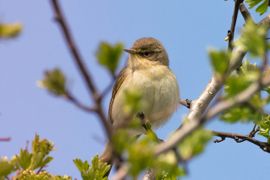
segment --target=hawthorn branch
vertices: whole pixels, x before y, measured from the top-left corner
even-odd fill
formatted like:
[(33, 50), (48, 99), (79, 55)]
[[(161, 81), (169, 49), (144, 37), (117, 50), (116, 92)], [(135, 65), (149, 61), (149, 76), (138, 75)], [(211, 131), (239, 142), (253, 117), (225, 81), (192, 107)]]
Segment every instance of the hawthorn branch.
[(115, 82), (115, 78), (116, 79), (114, 75), (112, 80), (108, 85), (108, 86), (104, 88), (103, 92), (101, 92), (100, 96), (101, 100), (109, 93), (113, 86)]
[[(223, 86), (223, 82), (218, 79), (214, 76), (213, 76), (210, 82), (200, 96), (193, 105), (193, 106), (186, 118), (190, 121), (188, 123), (184, 123), (178, 130), (176, 130), (174, 134), (166, 141), (157, 146), (155, 153), (157, 155), (168, 151), (173, 148), (181, 141), (192, 132), (197, 129), (203, 124), (205, 123), (205, 118), (201, 118), (209, 104), (213, 99), (218, 92), (222, 87)], [(242, 48), (236, 47), (238, 48), (234, 48), (232, 53), (231, 62), (228, 72), (228, 74), (238, 67), (239, 67), (246, 52), (241, 49)]]
[(269, 143), (260, 141), (253, 138), (249, 136), (239, 134), (235, 133), (220, 132), (216, 131), (212, 131), (214, 135), (218, 136), (222, 139), (213, 141), (216, 143), (218, 143), (223, 141), (227, 138), (233, 139), (234, 140), (238, 143), (240, 143), (246, 141), (247, 141), (258, 146), (259, 147), (264, 151), (270, 153), (270, 145)]
[(190, 99), (186, 99), (184, 100), (185, 99), (181, 99), (179, 100), (179, 104), (180, 104), (184, 106), (189, 109), (191, 108), (193, 101), (189, 100)]
[(245, 21), (249, 20), (247, 19), (252, 19), (251, 15), (243, 2), (241, 3), (240, 4), (239, 9)]
[(248, 136), (252, 138), (255, 137), (256, 133), (258, 133), (260, 129), (259, 126), (258, 128), (256, 124), (254, 124), (253, 128), (250, 132)]
[[(168, 140), (160, 144), (156, 147), (155, 154), (158, 155), (168, 151), (173, 148), (178, 144), (191, 133), (197, 129), (207, 121), (208, 121), (214, 117), (219, 113), (223, 112), (229, 108), (234, 106), (238, 103), (245, 102), (247, 97), (249, 99), (252, 94), (256, 92), (261, 87), (261, 83), (257, 83), (253, 84), (238, 96), (238, 98), (230, 99), (224, 102), (224, 101), (219, 103), (212, 108), (203, 116), (202, 115), (205, 111), (209, 104), (223, 85), (223, 82), (216, 79), (214, 75), (210, 82), (200, 96), (193, 105), (187, 117), (189, 121), (188, 123), (184, 123)], [(242, 62), (242, 60), (246, 53), (243, 49), (239, 47), (235, 47), (232, 52), (232, 56), (230, 62), (229, 70), (227, 72), (227, 76), (234, 70), (240, 66)], [(266, 24), (270, 25), (270, 14), (258, 23), (261, 25)], [(266, 85), (270, 81), (270, 77), (266, 77), (262, 80), (262, 84)]]
[(91, 113), (96, 111), (96, 108), (94, 107), (90, 107), (83, 104), (74, 96), (69, 92), (68, 91), (66, 92), (64, 97), (69, 101), (79, 108), (79, 109), (83, 110), (87, 112), (91, 112)]
[[(218, 103), (207, 111), (205, 114), (205, 112), (210, 103), (219, 91), (223, 86), (223, 84), (225, 83), (213, 76), (208, 84), (205, 89), (200, 96), (192, 106), (190, 111), (187, 116), (188, 122), (181, 125), (169, 139), (157, 145), (154, 152), (155, 156), (158, 156), (171, 150), (178, 144), (194, 131), (201, 127), (203, 125), (211, 120), (221, 113), (240, 104), (247, 102), (255, 93), (259, 91), (262, 87), (270, 85), (270, 76), (266, 76), (261, 79), (261, 81), (256, 81), (250, 85), (247, 89), (240, 93), (237, 97), (222, 101)], [(230, 76), (231, 72), (237, 69), (241, 64), (244, 57), (246, 53), (241, 47), (236, 47), (232, 50), (232, 54), (229, 68), (225, 77)], [(120, 168), (115, 175), (115, 179), (121, 179), (127, 176), (128, 168), (129, 168), (127, 164), (123, 164)], [(259, 25), (266, 24), (270, 25), (270, 14), (257, 24)]]
[[(218, 80), (214, 75), (211, 80), (204, 90), (200, 96), (194, 103), (191, 108), (189, 113), (187, 116), (188, 122), (185, 123), (180, 126), (172, 135), (169, 139), (161, 143), (156, 146), (154, 154), (158, 156), (171, 150), (175, 148), (177, 144), (178, 144), (187, 137), (187, 136), (200, 127), (206, 122), (206, 118), (202, 115), (208, 106), (211, 101), (215, 96), (221, 88), (223, 84), (223, 82)], [(241, 64), (243, 58), (246, 52), (245, 52), (240, 48), (234, 48), (232, 55), (230, 67), (228, 73), (235, 69)], [(120, 179), (126, 176), (128, 168), (129, 167), (125, 164), (124, 164), (115, 175), (116, 179), (118, 178)]]
[(233, 45), (232, 44), (234, 37), (235, 27), (237, 20), (239, 8), (240, 4), (244, 1), (242, 0), (235, 0), (234, 11), (233, 13), (231, 26), (229, 31), (228, 32), (227, 37), (228, 35), (228, 47), (231, 51), (233, 49)]
[(69, 49), (75, 63), (81, 74), (89, 92), (91, 98), (94, 100), (96, 109), (93, 112), (97, 114), (102, 123), (108, 139), (111, 139), (111, 136), (112, 132), (110, 123), (108, 122), (102, 106), (100, 95), (96, 86), (94, 83), (92, 76), (88, 70), (87, 69), (83, 59), (77, 47), (70, 30), (67, 24), (66, 20), (64, 16), (58, 0), (51, 0), (51, 4), (53, 9), (56, 22), (58, 22), (66, 43)]

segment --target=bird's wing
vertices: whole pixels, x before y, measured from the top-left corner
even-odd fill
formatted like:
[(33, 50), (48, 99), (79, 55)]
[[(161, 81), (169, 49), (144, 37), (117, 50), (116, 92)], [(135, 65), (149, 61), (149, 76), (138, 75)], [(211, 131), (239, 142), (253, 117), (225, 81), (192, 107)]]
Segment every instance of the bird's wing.
[(122, 69), (119, 74), (113, 87), (112, 96), (110, 101), (109, 110), (109, 118), (112, 124), (113, 124), (112, 113), (112, 107), (116, 94), (124, 81), (127, 76), (126, 75), (127, 71), (127, 67), (126, 67)]

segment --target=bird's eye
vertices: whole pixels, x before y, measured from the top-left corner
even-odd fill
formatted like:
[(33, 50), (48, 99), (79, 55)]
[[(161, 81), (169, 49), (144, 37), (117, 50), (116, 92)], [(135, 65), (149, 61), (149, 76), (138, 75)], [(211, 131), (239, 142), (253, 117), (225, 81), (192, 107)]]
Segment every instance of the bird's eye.
[(139, 54), (143, 57), (149, 57), (154, 53), (146, 51)]

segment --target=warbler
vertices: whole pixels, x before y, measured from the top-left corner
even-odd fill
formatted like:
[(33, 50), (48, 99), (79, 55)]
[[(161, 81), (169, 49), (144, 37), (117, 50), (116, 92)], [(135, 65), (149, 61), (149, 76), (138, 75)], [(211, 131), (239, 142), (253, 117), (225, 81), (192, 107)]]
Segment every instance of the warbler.
[[(153, 128), (158, 127), (167, 121), (172, 114), (176, 111), (179, 100), (179, 87), (175, 76), (169, 67), (169, 59), (165, 49), (159, 40), (150, 37), (148, 38), (142, 38), (137, 40), (130, 49), (124, 49), (129, 55), (127, 65), (122, 69), (115, 82), (113, 89), (109, 107), (109, 117), (114, 131), (121, 128), (125, 128), (133, 118), (138, 115), (137, 113), (143, 114), (143, 118), (150, 123)], [(125, 95), (128, 90), (138, 91), (141, 96), (141, 109), (133, 114), (128, 119), (125, 109)], [(100, 159), (111, 164), (112, 158), (112, 149), (111, 145), (107, 144), (105, 149)]]

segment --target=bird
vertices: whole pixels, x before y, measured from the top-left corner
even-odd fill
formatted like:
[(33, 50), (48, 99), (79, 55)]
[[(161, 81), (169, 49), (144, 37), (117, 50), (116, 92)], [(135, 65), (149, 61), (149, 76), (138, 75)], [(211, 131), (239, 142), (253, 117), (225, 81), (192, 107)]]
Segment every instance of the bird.
[[(128, 124), (133, 118), (128, 118), (125, 109), (125, 100), (126, 92), (130, 90), (140, 92), (142, 105), (139, 111), (128, 116), (131, 117), (135, 117), (140, 113), (146, 121), (150, 123), (152, 128), (157, 128), (164, 124), (177, 109), (179, 102), (179, 88), (177, 80), (175, 76), (169, 67), (169, 60), (168, 55), (164, 47), (160, 41), (151, 37), (144, 37), (146, 38), (141, 38), (135, 41), (133, 45), (130, 49), (124, 49), (129, 55), (126, 66), (122, 69), (117, 77), (113, 87), (112, 94), (109, 106), (109, 119), (112, 124), (113, 131), (126, 128)], [(111, 164), (113, 156), (112, 145), (107, 143), (104, 151), (100, 157), (101, 161)], [(143, 134), (143, 130), (135, 130), (131, 136), (135, 136)]]

